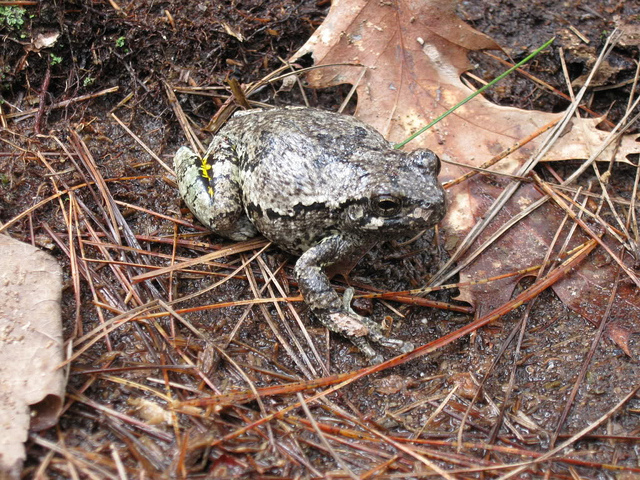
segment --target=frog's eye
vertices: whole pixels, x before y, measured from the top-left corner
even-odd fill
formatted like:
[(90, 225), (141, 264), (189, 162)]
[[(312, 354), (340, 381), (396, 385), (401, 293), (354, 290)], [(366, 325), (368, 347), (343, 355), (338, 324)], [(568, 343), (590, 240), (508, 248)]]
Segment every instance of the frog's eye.
[(435, 157), (435, 174), (436, 178), (440, 173), (441, 169), (441, 162), (440, 158), (436, 155), (434, 155)]
[(417, 165), (421, 166), (427, 170), (431, 174), (437, 177), (439, 175), (441, 167), (441, 162), (439, 157), (435, 153), (430, 150), (426, 149), (420, 149), (414, 151), (409, 154), (409, 158)]
[(388, 194), (385, 194), (374, 197), (372, 200), (372, 204), (371, 205), (373, 210), (376, 214), (384, 217), (388, 217), (392, 216), (396, 214), (400, 211), (402, 204), (401, 199)]

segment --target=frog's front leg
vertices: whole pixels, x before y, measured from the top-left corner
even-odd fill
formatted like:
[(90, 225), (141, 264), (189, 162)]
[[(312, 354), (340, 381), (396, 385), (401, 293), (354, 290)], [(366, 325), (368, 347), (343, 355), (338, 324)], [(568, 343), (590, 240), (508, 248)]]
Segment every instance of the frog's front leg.
[(322, 269), (348, 256), (358, 242), (352, 241), (340, 235), (335, 235), (325, 239), (317, 245), (309, 249), (300, 257), (296, 263), (294, 272), (298, 282), (301, 293), (312, 311), (327, 328), (348, 338), (367, 356), (372, 363), (379, 363), (384, 359), (370, 345), (367, 339), (385, 346), (405, 352), (413, 349), (412, 344), (398, 340), (385, 337), (376, 323), (369, 318), (358, 315), (350, 308), (348, 300), (343, 303), (330, 284), (329, 279)]
[(180, 194), (191, 211), (202, 223), (216, 233), (227, 238), (238, 241), (242, 241), (255, 236), (258, 231), (246, 216), (242, 203), (241, 189), (238, 182), (239, 178), (237, 160), (233, 147), (226, 137), (216, 137), (213, 141), (207, 155), (202, 158), (186, 147), (181, 147), (174, 157), (174, 165)]

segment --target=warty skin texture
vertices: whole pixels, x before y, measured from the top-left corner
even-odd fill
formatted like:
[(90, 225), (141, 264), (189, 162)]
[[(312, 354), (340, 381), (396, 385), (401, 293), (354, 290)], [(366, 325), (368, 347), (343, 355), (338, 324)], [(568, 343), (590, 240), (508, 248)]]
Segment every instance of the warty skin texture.
[(180, 193), (196, 217), (213, 231), (230, 239), (243, 240), (261, 233), (281, 248), (300, 256), (294, 271), (306, 302), (317, 317), (330, 329), (348, 337), (374, 362), (383, 359), (370, 346), (367, 339), (405, 351), (412, 347), (408, 344), (384, 337), (375, 322), (359, 316), (343, 303), (331, 287), (323, 268), (338, 263), (347, 262), (379, 241), (407, 236), (434, 226), (445, 214), (445, 193), (437, 180), (440, 160), (430, 150), (419, 150), (409, 153), (396, 150), (373, 128), (352, 117), (308, 108), (268, 109), (238, 113), (215, 135), (204, 161), (184, 146), (177, 152), (174, 161)]

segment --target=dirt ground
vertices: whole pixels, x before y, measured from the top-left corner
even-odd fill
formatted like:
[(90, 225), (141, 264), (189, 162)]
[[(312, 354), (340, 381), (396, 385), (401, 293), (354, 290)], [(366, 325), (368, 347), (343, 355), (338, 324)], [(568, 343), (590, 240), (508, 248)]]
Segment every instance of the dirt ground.
[[(246, 374), (257, 388), (347, 372), (367, 365), (349, 342), (326, 333), (300, 303), (295, 305), (326, 366), (294, 362), (264, 318), (268, 316), (282, 333), (289, 329), (276, 308), (240, 305), (184, 314), (202, 337), (165, 317), (150, 315), (122, 326), (87, 350), (71, 366), (68, 403), (58, 426), (29, 437), (25, 478), (33, 478), (39, 468), (44, 478), (119, 478), (113, 453), (116, 449), (129, 478), (294, 478), (347, 477), (333, 455), (337, 449), (355, 473), (373, 478), (422, 478), (430, 471), (423, 463), (369, 434), (368, 426), (395, 438), (414, 435), (422, 441), (420, 454), (443, 467), (469, 468), (521, 461), (520, 449), (545, 453), (550, 447), (575, 379), (597, 329), (567, 308), (548, 290), (532, 310), (515, 374), (514, 388), (499, 431), (493, 431), (511, 376), (515, 345), (504, 343), (521, 318), (523, 307), (459, 342), (400, 367), (369, 375), (310, 407), (335, 451), (325, 445), (302, 409), (219, 444), (221, 437), (297, 401), (295, 394), (282, 394), (231, 406), (220, 405), (177, 414), (155, 392), (164, 392), (173, 402), (195, 398), (199, 392), (226, 393), (247, 389)], [(91, 282), (83, 278), (80, 292), (74, 290), (61, 204), (51, 201), (4, 232), (51, 252), (65, 268), (63, 307), (65, 338), (73, 340), (118, 313), (157, 299), (169, 300), (205, 288), (236, 269), (258, 250), (218, 258), (202, 270), (139, 284), (134, 302), (118, 279), (118, 268), (129, 278), (148, 271), (138, 265), (168, 266), (172, 254), (191, 259), (229, 244), (193, 226), (170, 175), (134, 140), (133, 133), (166, 164), (185, 140), (167, 92), (172, 89), (203, 143), (212, 135), (204, 129), (227, 100), (229, 79), (245, 84), (259, 80), (284, 64), (320, 24), (329, 9), (330, 1), (242, 0), (225, 2), (176, 0), (158, 1), (59, 0), (48, 2), (18, 2), (25, 13), (0, 9), (1, 46), (0, 90), (3, 121), (0, 152), (0, 226), (55, 192), (44, 158), (56, 172), (57, 188), (64, 189), (86, 181), (70, 138), (72, 129), (87, 147), (136, 240), (138, 251), (97, 245), (111, 240), (99, 197), (84, 187), (75, 192), (86, 208), (82, 222), (85, 258), (122, 263), (116, 268), (89, 261)], [(517, 61), (555, 35), (554, 55), (541, 55), (528, 71), (558, 89), (566, 92), (557, 49), (564, 46), (571, 79), (584, 76), (616, 22), (640, 23), (640, 4), (629, 1), (550, 1), (466, 0), (458, 5), (459, 16), (503, 45), (507, 58)], [(617, 472), (611, 465), (640, 469), (640, 400), (638, 396), (579, 442), (569, 460), (532, 467), (526, 478), (640, 478), (640, 473)], [(602, 339), (555, 442), (555, 446), (604, 415), (639, 382), (638, 356), (630, 357), (611, 341)], [(354, 273), (354, 281), (390, 289), (413, 288), (441, 258), (427, 249), (431, 239), (425, 238), (418, 254), (407, 258), (384, 247), (369, 254)], [(214, 291), (180, 304), (180, 308), (251, 298), (253, 285), (263, 283), (268, 267), (289, 284), (293, 259), (273, 247)], [(614, 50), (608, 71), (588, 97), (589, 107), (616, 122), (627, 102), (639, 52), (634, 45)], [(421, 346), (469, 322), (472, 317), (440, 310), (393, 305), (406, 315), (393, 326), (399, 337)], [(487, 94), (495, 102), (520, 108), (560, 112), (569, 103), (519, 76), (511, 76)], [(279, 106), (302, 103), (301, 95), (266, 86), (250, 100)], [(350, 88), (345, 86), (326, 91), (306, 91), (312, 105), (335, 111)], [(455, 441), (460, 422), (482, 376), (492, 370), (466, 424), (463, 451), (444, 445)], [(505, 69), (495, 61), (474, 53), (475, 75), (489, 80)], [(35, 48), (29, 39), (60, 33), (52, 48)], [(194, 233), (174, 246), (177, 224), (156, 214), (186, 220), (179, 233)], [(390, 314), (384, 303), (363, 306), (378, 320)], [(632, 183), (636, 169), (626, 166), (616, 171), (620, 182)], [(456, 478), (499, 477), (499, 470), (483, 474), (469, 471)], [(438, 406), (456, 384), (458, 395), (439, 413)], [(576, 48), (572, 28), (591, 41)], [(60, 451), (51, 455), (41, 439), (59, 443)], [(150, 413), (153, 401), (163, 413)], [(448, 294), (433, 298), (453, 302)], [(307, 344), (295, 328), (296, 341)], [(282, 315), (293, 325), (291, 313)]]

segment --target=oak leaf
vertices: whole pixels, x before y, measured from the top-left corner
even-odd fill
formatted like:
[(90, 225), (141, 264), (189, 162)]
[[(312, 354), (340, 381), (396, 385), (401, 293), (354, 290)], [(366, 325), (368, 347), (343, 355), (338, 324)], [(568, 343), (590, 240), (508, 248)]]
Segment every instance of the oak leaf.
[(28, 430), (41, 430), (55, 425), (62, 408), (66, 382), (63, 372), (56, 367), (63, 361), (63, 346), (60, 304), (62, 285), (62, 271), (54, 258), (32, 246), (13, 239), (5, 235), (0, 235), (0, 330), (0, 428), (3, 434), (0, 440), (0, 478), (20, 478), (20, 472), (25, 456), (23, 443), (27, 438)]
[[(471, 67), (466, 55), (471, 51), (500, 48), (492, 39), (470, 27), (456, 16), (454, 2), (449, 0), (391, 0), (383, 2), (375, 0), (334, 0), (327, 18), (309, 40), (294, 56), (294, 60), (310, 53), (318, 66), (328, 65), (311, 71), (307, 78), (309, 85), (318, 88), (347, 83), (356, 85), (358, 100), (355, 116), (377, 128), (389, 141), (399, 142), (468, 96), (473, 91), (460, 80), (460, 75)], [(478, 166), (544, 126), (559, 119), (561, 115), (494, 105), (481, 95), (458, 109), (408, 145), (410, 149), (427, 148), (434, 150), (442, 159)], [(564, 214), (548, 203), (518, 224), (459, 274), (462, 282), (513, 272), (541, 261)], [(506, 177), (477, 175), (448, 190), (448, 213), (442, 224), (449, 246), (455, 246), (484, 214), (499, 194), (512, 181)], [(606, 135), (596, 129), (596, 120), (574, 120), (565, 135), (546, 155), (544, 160), (587, 159), (593, 147), (590, 142), (576, 141), (585, 137), (594, 141)], [(477, 306), (480, 315), (503, 303), (510, 297), (518, 276), (501, 281), (462, 289), (460, 298)], [(472, 247), (471, 251), (503, 223), (541, 196), (529, 186), (523, 186)], [(513, 175), (541, 143), (539, 138), (519, 149), (494, 166), (494, 171)], [(615, 154), (618, 161), (626, 161), (626, 155), (640, 152), (640, 144), (634, 136), (626, 136)], [(469, 170), (456, 165), (444, 164), (441, 176), (443, 183), (457, 178)], [(564, 289), (556, 290), (566, 304), (575, 309), (575, 298)], [(589, 277), (593, 287), (602, 287), (597, 278)], [(575, 285), (570, 277), (562, 281), (563, 285)], [(640, 302), (634, 299), (634, 308), (640, 308)]]

